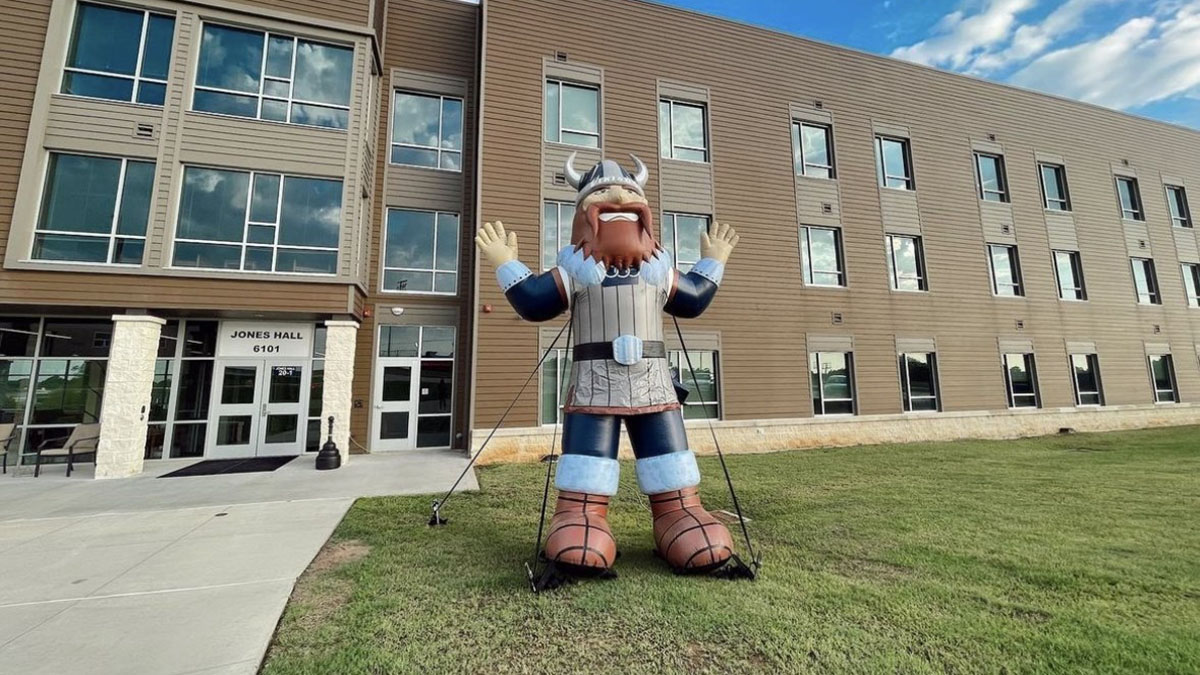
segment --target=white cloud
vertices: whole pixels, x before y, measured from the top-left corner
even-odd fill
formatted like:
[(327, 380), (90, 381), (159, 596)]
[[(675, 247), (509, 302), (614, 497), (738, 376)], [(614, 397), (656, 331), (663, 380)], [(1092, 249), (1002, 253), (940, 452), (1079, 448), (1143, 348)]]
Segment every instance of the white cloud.
[(980, 10), (970, 14), (960, 9), (945, 15), (935, 27), (932, 36), (923, 41), (892, 51), (895, 57), (928, 65), (945, 66), (957, 69), (968, 69), (975, 60), (992, 48), (1009, 40), (1017, 23), (1017, 15), (1036, 5), (1036, 0), (987, 0)]

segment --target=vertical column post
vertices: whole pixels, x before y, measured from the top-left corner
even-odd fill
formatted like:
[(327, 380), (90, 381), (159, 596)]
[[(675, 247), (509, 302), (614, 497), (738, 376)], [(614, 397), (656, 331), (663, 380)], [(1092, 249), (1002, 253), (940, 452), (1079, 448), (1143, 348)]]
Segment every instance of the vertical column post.
[(341, 454), (343, 465), (347, 462), (350, 452), (350, 423), (353, 401), (352, 389), (358, 322), (349, 320), (330, 320), (325, 322), (327, 330), (326, 334), (325, 355), (321, 419), (325, 422), (331, 415), (334, 419), (333, 438)]
[(114, 315), (112, 319), (114, 324), (100, 418), (101, 428), (96, 457), (95, 478), (100, 479), (129, 477), (142, 472), (143, 466), (151, 392), (161, 330), (166, 321), (157, 317), (142, 315)]

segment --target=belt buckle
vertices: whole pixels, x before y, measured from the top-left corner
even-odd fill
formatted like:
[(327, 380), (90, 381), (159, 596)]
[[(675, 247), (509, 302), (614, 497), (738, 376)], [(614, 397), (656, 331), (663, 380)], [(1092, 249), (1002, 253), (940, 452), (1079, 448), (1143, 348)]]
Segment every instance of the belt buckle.
[(622, 365), (629, 366), (634, 365), (641, 361), (643, 354), (643, 342), (641, 338), (631, 335), (622, 335), (612, 341), (613, 351), (613, 359)]

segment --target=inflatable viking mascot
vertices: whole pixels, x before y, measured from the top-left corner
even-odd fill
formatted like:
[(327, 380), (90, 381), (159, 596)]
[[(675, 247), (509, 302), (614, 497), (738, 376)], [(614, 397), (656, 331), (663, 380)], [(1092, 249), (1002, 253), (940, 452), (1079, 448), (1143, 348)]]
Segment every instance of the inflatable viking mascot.
[(557, 267), (537, 276), (518, 259), (517, 238), (499, 222), (484, 224), (475, 240), (483, 255), (494, 265), (499, 285), (518, 314), (528, 321), (548, 321), (570, 310), (574, 361), (564, 408), (563, 453), (556, 470), (557, 503), (543, 554), (560, 568), (579, 575), (608, 573), (616, 558), (616, 544), (606, 519), (609, 501), (618, 490), (618, 445), (621, 423), (626, 427), (636, 459), (639, 488), (650, 497), (656, 553), (678, 572), (708, 572), (722, 567), (734, 553), (729, 531), (702, 507), (697, 490), (700, 476), (695, 456), (688, 446), (680, 403), (663, 340), (663, 311), (680, 318), (696, 318), (711, 304), (722, 278), (724, 266), (739, 238), (731, 228), (715, 223), (702, 238), (702, 259), (686, 274), (678, 273), (669, 254), (657, 241), (652, 214), (643, 190), (649, 175), (644, 164), (634, 156), (635, 175), (606, 159), (582, 175), (574, 168), (575, 154), (566, 161), (565, 174), (570, 185), (578, 190), (571, 243), (558, 253)]

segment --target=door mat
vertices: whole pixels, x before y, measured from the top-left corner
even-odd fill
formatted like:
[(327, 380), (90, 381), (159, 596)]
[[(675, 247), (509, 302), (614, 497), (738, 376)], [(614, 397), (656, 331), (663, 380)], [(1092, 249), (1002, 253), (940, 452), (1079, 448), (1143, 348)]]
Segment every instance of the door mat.
[(207, 460), (196, 463), (161, 476), (161, 478), (229, 474), (234, 473), (267, 472), (273, 471), (296, 459), (296, 456), (276, 456), (274, 457), (260, 457), (235, 459)]

